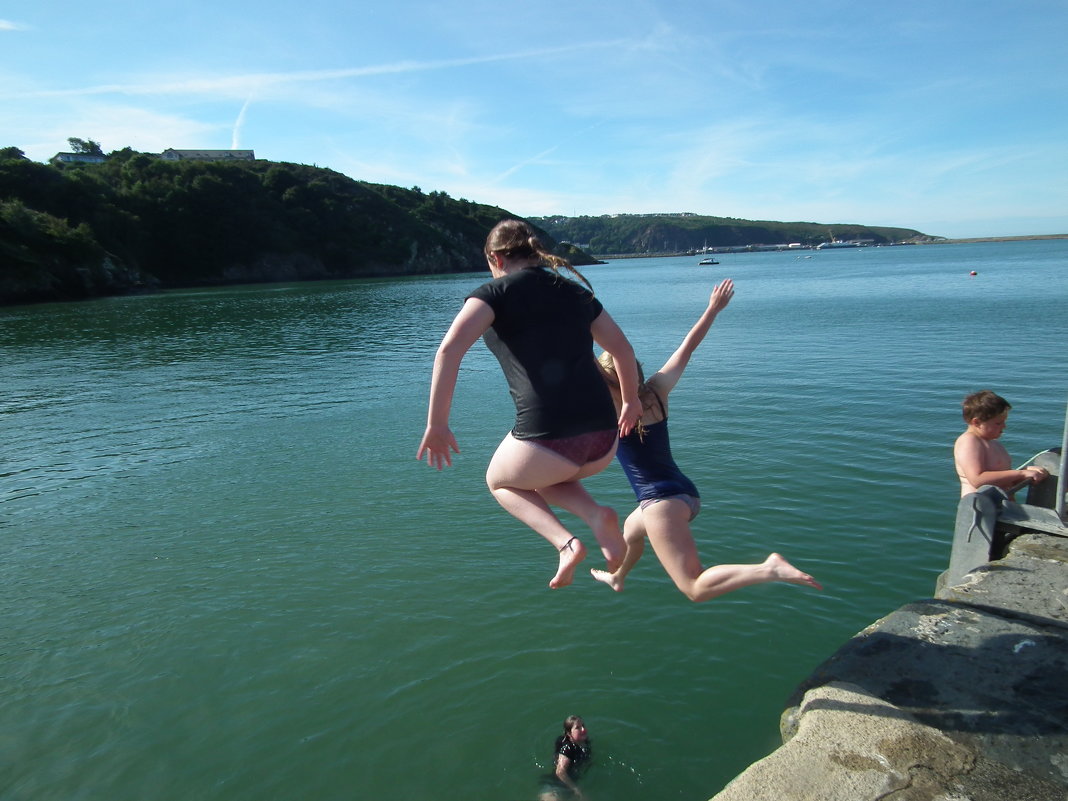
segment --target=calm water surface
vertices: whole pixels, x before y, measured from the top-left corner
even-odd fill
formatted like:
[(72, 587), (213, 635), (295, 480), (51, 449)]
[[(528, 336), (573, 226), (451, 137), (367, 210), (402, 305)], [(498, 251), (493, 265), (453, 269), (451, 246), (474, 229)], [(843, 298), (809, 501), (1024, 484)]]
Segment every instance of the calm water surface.
[[(583, 576), (567, 590), (547, 590), (556, 556), (544, 542), (498, 509), (484, 488), (482, 471), (513, 415), (499, 368), (478, 344), (464, 362), (452, 420), (463, 453), (440, 475), (415, 461), (434, 349), (462, 299), (485, 275), (186, 291), (85, 303), (0, 309), (0, 676), (0, 797), (19, 801), (245, 799), (534, 799), (563, 717), (582, 713), (591, 729), (597, 762), (583, 784), (589, 800), (705, 799), (778, 744), (777, 719), (793, 688), (848, 637), (904, 603), (928, 596), (945, 565), (958, 491), (950, 460), (963, 394), (990, 386), (1015, 404), (1004, 441), (1017, 464), (1060, 441), (1068, 395), (1068, 242), (1008, 243), (723, 256), (718, 267), (697, 267), (695, 258), (619, 261), (586, 272), (649, 368), (659, 367), (700, 312), (715, 281), (733, 276), (738, 290), (671, 398), (676, 458), (701, 489), (705, 508), (694, 527), (705, 563), (757, 561), (776, 549), (826, 584), (822, 593), (780, 585), (751, 588), (700, 606), (684, 600), (649, 554), (620, 595)], [(633, 498), (617, 466), (588, 482), (593, 495), (626, 513)]]

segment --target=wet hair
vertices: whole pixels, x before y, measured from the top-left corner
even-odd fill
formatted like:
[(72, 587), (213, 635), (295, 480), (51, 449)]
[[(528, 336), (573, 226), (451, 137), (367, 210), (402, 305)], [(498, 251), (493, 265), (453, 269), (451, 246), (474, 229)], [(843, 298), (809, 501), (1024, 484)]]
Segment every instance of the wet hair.
[(572, 728), (579, 722), (583, 722), (583, 717), (576, 715), (570, 715), (563, 721), (563, 729), (564, 735), (569, 736)]
[(586, 278), (565, 259), (546, 250), (532, 227), (524, 221), (516, 219), (507, 219), (500, 222), (490, 231), (485, 242), (484, 251), (487, 257), (497, 253), (507, 259), (537, 259), (539, 263), (559, 273), (560, 268), (566, 269), (573, 274), (592, 292), (592, 286)]
[(1008, 401), (989, 390), (981, 390), (967, 396), (962, 403), (962, 412), (964, 420), (969, 423), (974, 419), (984, 422), (995, 418), (1008, 411), (1012, 408)]

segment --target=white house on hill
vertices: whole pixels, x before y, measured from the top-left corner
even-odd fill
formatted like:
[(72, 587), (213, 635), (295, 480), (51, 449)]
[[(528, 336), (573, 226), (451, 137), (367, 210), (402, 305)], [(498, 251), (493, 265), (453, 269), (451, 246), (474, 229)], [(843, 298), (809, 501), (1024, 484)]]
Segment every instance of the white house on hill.
[(169, 148), (160, 154), (160, 159), (171, 161), (228, 161), (239, 160), (248, 161), (255, 160), (254, 150), (178, 150)]
[(84, 153), (60, 152), (55, 154), (50, 160), (51, 163), (102, 163), (106, 161), (106, 156), (99, 154)]

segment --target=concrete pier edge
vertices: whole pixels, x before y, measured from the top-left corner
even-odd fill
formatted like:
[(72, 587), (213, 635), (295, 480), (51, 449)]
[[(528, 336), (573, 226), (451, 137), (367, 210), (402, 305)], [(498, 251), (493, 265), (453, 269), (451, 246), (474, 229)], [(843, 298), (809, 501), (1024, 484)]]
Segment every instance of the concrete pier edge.
[(1012, 540), (1005, 555), (965, 575), (958, 584), (937, 590), (935, 597), (910, 603), (859, 632), (809, 676), (791, 697), (779, 723), (784, 745), (737, 776), (711, 801), (1068, 801), (1068, 537), (1029, 531)]

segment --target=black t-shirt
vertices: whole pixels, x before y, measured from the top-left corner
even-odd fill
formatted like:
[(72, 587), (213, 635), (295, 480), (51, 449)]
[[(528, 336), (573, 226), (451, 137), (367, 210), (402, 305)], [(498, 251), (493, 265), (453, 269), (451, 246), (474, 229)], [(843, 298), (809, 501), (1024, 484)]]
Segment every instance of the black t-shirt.
[(554, 760), (555, 768), (555, 759), (561, 754), (569, 759), (568, 774), (573, 781), (577, 779), (586, 768), (592, 756), (592, 748), (589, 739), (582, 744), (576, 743), (563, 734), (557, 739)]
[(567, 437), (616, 427), (616, 413), (607, 387), (595, 363), (590, 325), (604, 310), (599, 301), (585, 288), (545, 268), (535, 267), (520, 270), (482, 285), (468, 296), (488, 303), (495, 314), (494, 322), (484, 336), (487, 345), (501, 364), (516, 408), (515, 425), (511, 433), (518, 439), (541, 439)]

